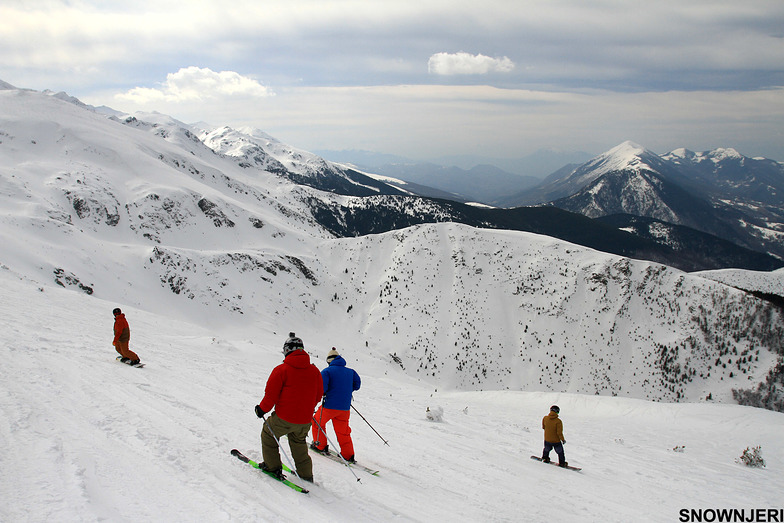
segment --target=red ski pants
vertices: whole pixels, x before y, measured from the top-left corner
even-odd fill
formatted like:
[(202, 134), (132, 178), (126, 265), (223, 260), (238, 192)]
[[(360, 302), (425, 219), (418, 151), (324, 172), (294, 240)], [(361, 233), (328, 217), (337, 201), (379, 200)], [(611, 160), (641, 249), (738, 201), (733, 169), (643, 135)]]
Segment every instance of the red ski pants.
[(341, 455), (346, 459), (354, 457), (354, 450), (349, 423), (350, 411), (327, 409), (320, 405), (314, 416), (314, 420), (312, 424), (312, 436), (314, 444), (320, 449), (326, 448), (328, 441), (326, 435), (319, 429), (319, 425), (326, 431), (326, 424), (331, 421), (336, 435)]

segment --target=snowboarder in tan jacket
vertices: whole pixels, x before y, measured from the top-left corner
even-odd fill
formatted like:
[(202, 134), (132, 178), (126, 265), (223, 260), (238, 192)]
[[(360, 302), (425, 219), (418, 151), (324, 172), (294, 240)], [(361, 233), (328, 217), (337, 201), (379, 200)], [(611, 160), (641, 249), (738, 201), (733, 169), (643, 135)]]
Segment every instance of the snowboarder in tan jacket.
[(551, 406), (549, 414), (542, 419), (542, 427), (544, 430), (544, 446), (542, 458), (542, 462), (550, 463), (549, 455), (551, 450), (555, 450), (559, 458), (559, 466), (566, 467), (568, 464), (565, 459), (563, 444), (565, 444), (565, 439), (563, 435), (563, 424), (559, 417), (560, 408), (556, 405)]

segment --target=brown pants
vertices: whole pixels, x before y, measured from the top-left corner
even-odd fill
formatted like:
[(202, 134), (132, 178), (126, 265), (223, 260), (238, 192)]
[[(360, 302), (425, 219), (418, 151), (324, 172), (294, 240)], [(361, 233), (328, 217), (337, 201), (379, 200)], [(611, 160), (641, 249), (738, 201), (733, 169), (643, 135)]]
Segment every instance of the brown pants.
[(308, 453), (306, 437), (311, 426), (311, 423), (299, 424), (292, 424), (281, 419), (273, 412), (265, 421), (262, 428), (261, 438), (263, 461), (269, 470), (276, 471), (282, 467), (278, 444), (275, 438), (280, 439), (283, 435), (287, 436), (292, 457), (298, 474), (302, 479), (313, 480), (312, 461)]
[(116, 351), (123, 357), (127, 358), (131, 360), (139, 360), (138, 355), (129, 349), (129, 341), (127, 340), (125, 341), (117, 341), (115, 345)]

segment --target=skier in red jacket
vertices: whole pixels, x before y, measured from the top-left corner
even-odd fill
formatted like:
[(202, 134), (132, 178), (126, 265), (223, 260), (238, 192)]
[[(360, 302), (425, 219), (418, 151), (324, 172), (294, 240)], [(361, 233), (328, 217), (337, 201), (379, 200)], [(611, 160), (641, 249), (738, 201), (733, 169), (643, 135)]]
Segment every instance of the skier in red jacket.
[(140, 361), (138, 355), (129, 349), (130, 330), (129, 325), (125, 317), (120, 308), (114, 308), (113, 313), (115, 318), (114, 329), (114, 335), (113, 344), (116, 350), (121, 355), (123, 363), (138, 364)]
[(283, 345), (284, 362), (273, 369), (266, 384), (264, 397), (255, 408), (257, 416), (261, 418), (275, 407), (275, 411), (266, 419), (262, 428), (261, 437), (263, 459), (262, 468), (276, 474), (282, 474), (282, 464), (277, 440), (286, 434), (298, 476), (304, 480), (313, 482), (312, 461), (309, 455), (306, 440), (315, 408), (323, 394), (323, 384), (321, 374), (316, 366), (312, 364), (301, 339), (290, 333), (289, 338)]

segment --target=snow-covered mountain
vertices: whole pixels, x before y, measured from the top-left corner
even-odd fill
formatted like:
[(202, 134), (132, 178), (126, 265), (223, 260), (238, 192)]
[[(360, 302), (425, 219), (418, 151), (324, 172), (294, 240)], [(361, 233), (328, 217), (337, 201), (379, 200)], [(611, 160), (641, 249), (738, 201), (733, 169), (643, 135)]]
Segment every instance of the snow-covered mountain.
[[(454, 390), (408, 374), (382, 356), (391, 346), (365, 345), (322, 324), (303, 335), (307, 352), (320, 369), (333, 343), (362, 377), (362, 388), (354, 394), (354, 407), (373, 425), (372, 429), (352, 410), (352, 435), (358, 461), (381, 471), (377, 478), (343, 466), (314, 454), (315, 483), (306, 497), (271, 480), (228, 454), (233, 447), (260, 462), (260, 422), (253, 412), (271, 368), (280, 363), (286, 328), (296, 325), (281, 318), (271, 322), (257, 316), (254, 329), (216, 329), (213, 322), (178, 321), (173, 315), (124, 306), (132, 329), (131, 345), (148, 364), (140, 371), (115, 362), (111, 344), (112, 308), (123, 303), (65, 289), (43, 280), (33, 281), (1, 268), (0, 389), (0, 467), (0, 520), (5, 522), (214, 521), (434, 522), (447, 519), (469, 522), (678, 521), (683, 512), (716, 519), (717, 510), (744, 510), (744, 520), (756, 509), (779, 510), (784, 469), (781, 441), (784, 415), (767, 410), (709, 402), (672, 404), (628, 398), (552, 392)], [(542, 451), (541, 419), (553, 403), (561, 406), (567, 459), (582, 472), (565, 471), (528, 459)], [(749, 468), (737, 462), (745, 449), (759, 446), (766, 468)], [(428, 421), (426, 410), (444, 412), (440, 421)]]
[[(344, 224), (360, 216), (382, 221), (370, 212), (376, 202), (381, 213), (400, 206), (397, 216), (448, 213), (449, 205), (396, 195), (359, 197), (318, 190), (263, 167), (280, 164), (305, 176), (309, 160), (262, 148), (270, 159), (214, 150), (201, 138), (213, 131), (184, 126), (163, 115), (109, 116), (60, 97), (24, 90), (0, 89), (0, 358), (0, 447), (1, 521), (213, 521), (217, 520), (434, 521), (446, 517), (472, 521), (674, 520), (685, 510), (777, 507), (784, 460), (781, 450), (782, 368), (784, 313), (772, 300), (754, 293), (781, 289), (784, 272), (723, 271), (691, 274), (656, 263), (621, 257), (532, 232), (482, 229), (458, 223), (428, 223), (361, 237), (339, 237), (326, 226), (325, 214)], [(308, 498), (284, 488), (228, 455), (234, 446), (258, 460), (260, 423), (253, 412), (288, 331), (296, 331), (319, 368), (330, 346), (338, 347), (364, 379), (353, 404), (390, 443), (385, 446), (359, 416), (351, 416), (358, 460), (382, 470), (380, 477), (355, 477), (346, 468), (314, 456), (316, 481)], [(561, 406), (569, 460), (584, 473), (565, 471), (527, 459), (541, 450), (541, 418), (555, 402)], [(111, 309), (121, 306), (131, 322), (131, 346), (148, 365), (142, 371), (113, 362)], [(735, 463), (745, 448), (761, 445), (768, 469), (751, 469)], [(554, 209), (536, 209), (542, 222), (568, 213)], [(444, 411), (439, 423), (425, 418), (427, 408)], [(552, 503), (542, 492), (556, 492), (569, 503)]]
[(8, 270), (41, 285), (54, 283), (153, 312), (214, 325), (264, 325), (275, 334), (291, 328), (277, 325), (294, 323), (303, 335), (324, 336), (325, 331), (349, 343), (360, 339), (378, 357), (434, 383), (466, 389), (554, 390), (666, 400), (732, 399), (734, 389), (755, 389), (761, 383), (760, 403), (780, 409), (775, 368), (782, 352), (782, 315), (775, 305), (747, 293), (650, 262), (633, 261), (531, 233), (482, 230), (459, 224), (421, 225), (378, 235), (339, 239), (322, 226), (317, 214), (327, 208), (360, 209), (372, 220), (373, 198), (398, 199), (402, 213), (412, 216), (445, 212), (440, 203), (397, 196), (350, 197), (295, 184), (266, 165), (308, 169), (305, 154), (285, 158), (286, 147), (258, 134), (247, 142), (269, 140), (276, 155), (252, 167), (228, 153), (240, 150), (217, 138), (228, 130), (205, 134), (205, 140), (159, 114), (156, 121), (109, 118), (72, 103), (30, 91), (0, 91), (0, 158), (2, 162), (3, 211), (0, 232), (5, 247), (2, 262)]
[(750, 158), (742, 155), (732, 148), (720, 148), (715, 150), (697, 153), (684, 149), (679, 149), (663, 155), (663, 159), (677, 166), (681, 174), (680, 180), (686, 186), (707, 193), (716, 198), (752, 202), (776, 208), (784, 207), (784, 164), (765, 158)]
[(784, 258), (784, 165), (770, 160), (745, 158), (730, 148), (697, 154), (682, 150), (660, 156), (634, 143), (626, 142), (572, 171), (568, 176), (552, 180), (539, 188), (539, 193), (554, 197), (551, 205), (594, 218), (622, 214), (644, 217), (701, 231), (746, 248)]
[(711, 209), (710, 205), (691, 195), (669, 179), (673, 173), (671, 167), (653, 153), (631, 142), (626, 142), (575, 170), (566, 180), (564, 185), (581, 189), (567, 197), (557, 200), (554, 204), (562, 208), (567, 207), (592, 218), (623, 213), (653, 218), (677, 224), (687, 222), (678, 214), (684, 210), (703, 216)]
[[(331, 163), (313, 154), (281, 143), (260, 130), (248, 128), (237, 130), (226, 127), (190, 126), (164, 115), (152, 113), (127, 117), (124, 121), (127, 125), (146, 126), (149, 131), (162, 136), (183, 136), (186, 142), (198, 139), (217, 153), (235, 160), (240, 167), (260, 169), (299, 184), (345, 196), (359, 196), (363, 198), (340, 199), (308, 198), (306, 204), (315, 220), (330, 232), (339, 236), (353, 236), (390, 231), (418, 224), (451, 221), (479, 227), (502, 228), (539, 232), (608, 252), (666, 263), (685, 270), (700, 270), (729, 267), (769, 270), (782, 266), (782, 262), (771, 257), (742, 247), (712, 245), (709, 238), (703, 243), (704, 249), (694, 249), (691, 242), (682, 242), (677, 250), (672, 248), (673, 243), (664, 241), (660, 237), (649, 235), (642, 241), (620, 231), (633, 231), (629, 225), (612, 231), (600, 224), (582, 221), (570, 212), (550, 217), (545, 225), (541, 223), (538, 209), (492, 209), (485, 206), (463, 205), (436, 190), (387, 176), (357, 171), (352, 167)], [(417, 194), (446, 200), (411, 198)], [(66, 94), (64, 100), (74, 102)]]
[(392, 194), (396, 195), (411, 194), (396, 187), (353, 169), (347, 168), (328, 162), (314, 154), (294, 148), (284, 144), (260, 130), (249, 128), (233, 129), (226, 126), (204, 132), (200, 138), (206, 145), (218, 153), (239, 159), (242, 167), (254, 167), (283, 176), (296, 183), (344, 195), (361, 196)]

